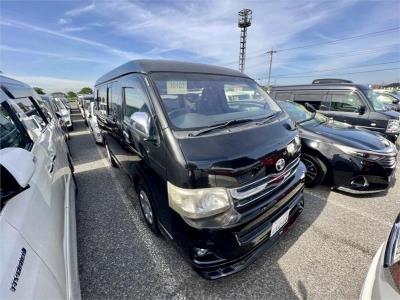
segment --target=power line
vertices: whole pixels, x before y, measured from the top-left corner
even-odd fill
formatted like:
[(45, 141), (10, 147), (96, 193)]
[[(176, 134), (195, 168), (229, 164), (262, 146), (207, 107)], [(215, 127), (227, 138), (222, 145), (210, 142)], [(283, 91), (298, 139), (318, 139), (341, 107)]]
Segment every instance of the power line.
[(400, 60), (396, 60), (398, 61), (394, 61), (379, 63), (364, 65), (354, 66), (350, 67), (334, 68), (328, 69), (324, 69), (317, 71), (317, 70), (301, 72), (292, 73), (281, 75), (272, 76), (272, 78), (284, 78), (288, 76), (295, 75), (304, 74), (317, 73), (333, 71), (347, 69), (359, 68), (366, 67), (381, 65), (391, 64), (396, 63), (400, 63)]
[[(383, 71), (396, 70), (400, 69), (400, 67), (395, 67), (397, 68), (392, 68), (380, 69), (370, 70), (355, 72), (340, 73), (332, 74), (326, 74), (312, 75), (294, 76), (287, 76), (283, 78), (298, 78), (309, 77), (322, 76), (320, 77), (329, 76), (335, 76), (348, 75), (355, 74), (370, 73)], [(264, 77), (263, 79), (265, 79)]]

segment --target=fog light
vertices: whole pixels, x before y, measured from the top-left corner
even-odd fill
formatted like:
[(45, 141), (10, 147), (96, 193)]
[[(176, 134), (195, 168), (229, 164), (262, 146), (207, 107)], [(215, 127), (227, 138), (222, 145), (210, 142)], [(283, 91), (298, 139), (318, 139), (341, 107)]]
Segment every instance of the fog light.
[(202, 257), (206, 255), (209, 251), (208, 249), (199, 248), (195, 248), (195, 255), (198, 257)]

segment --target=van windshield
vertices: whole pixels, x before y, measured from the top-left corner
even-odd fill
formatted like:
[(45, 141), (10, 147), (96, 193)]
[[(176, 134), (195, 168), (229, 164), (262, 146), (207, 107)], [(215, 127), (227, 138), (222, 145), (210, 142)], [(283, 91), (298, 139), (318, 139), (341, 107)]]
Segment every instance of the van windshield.
[(362, 89), (363, 92), (373, 106), (374, 110), (377, 111), (385, 111), (386, 109), (385, 105), (379, 99), (379, 94), (375, 93), (372, 89), (366, 88), (367, 89)]
[(229, 121), (247, 119), (254, 120), (266, 118), (281, 111), (279, 107), (256, 82), (248, 78), (205, 74), (156, 72), (151, 75), (155, 83), (165, 109), (171, 122), (176, 128), (185, 130), (190, 129), (198, 129)]

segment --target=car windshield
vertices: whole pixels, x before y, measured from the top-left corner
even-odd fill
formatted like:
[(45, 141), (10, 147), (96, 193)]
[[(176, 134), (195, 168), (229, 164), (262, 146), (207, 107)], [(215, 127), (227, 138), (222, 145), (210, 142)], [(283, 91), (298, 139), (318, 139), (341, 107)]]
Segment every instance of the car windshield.
[(385, 105), (379, 99), (379, 94), (375, 93), (372, 89), (367, 88), (362, 90), (364, 94), (369, 100), (373, 107), (375, 111), (385, 111), (386, 109)]
[(155, 83), (165, 109), (171, 122), (175, 128), (183, 130), (198, 129), (215, 125), (234, 120), (253, 120), (266, 118), (281, 111), (278, 105), (269, 97), (267, 93), (252, 80), (248, 78), (205, 74), (156, 72), (151, 75)]
[(299, 104), (293, 102), (285, 101), (278, 101), (278, 102), (281, 106), (289, 115), (291, 119), (297, 123), (300, 123), (306, 120), (314, 121), (315, 122), (319, 123), (323, 123), (327, 121), (328, 119), (323, 115), (319, 113), (314, 114), (306, 109), (305, 107)]

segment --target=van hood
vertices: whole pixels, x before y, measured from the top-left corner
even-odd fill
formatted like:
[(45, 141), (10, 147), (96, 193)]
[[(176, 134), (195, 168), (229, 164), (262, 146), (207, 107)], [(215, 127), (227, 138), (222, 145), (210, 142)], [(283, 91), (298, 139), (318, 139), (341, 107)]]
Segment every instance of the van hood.
[(299, 126), (299, 130), (301, 138), (308, 138), (314, 140), (320, 140), (327, 143), (340, 144), (362, 150), (373, 151), (384, 151), (388, 146), (388, 141), (385, 139), (378, 133), (370, 131), (359, 129), (341, 122), (333, 121), (318, 124), (312, 123), (304, 124)]
[(289, 154), (286, 148), (288, 144), (292, 142), (298, 133), (292, 122), (288, 119), (286, 114), (281, 114), (281, 118), (277, 117), (266, 124), (261, 125), (249, 124), (232, 127), (201, 136), (183, 138), (177, 139), (187, 163), (187, 168), (191, 174), (193, 180), (193, 186), (198, 188), (203, 187), (215, 186), (224, 187), (234, 187), (242, 185), (266, 176), (273, 173), (278, 173), (276, 167), (276, 163), (280, 158), (284, 158), (286, 166), (298, 157), (299, 153)]

